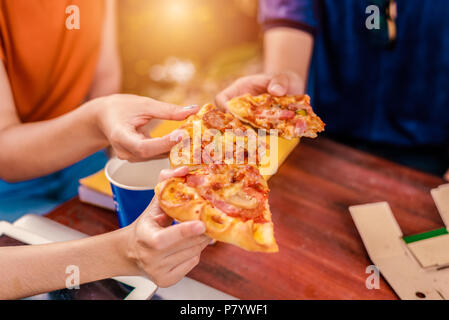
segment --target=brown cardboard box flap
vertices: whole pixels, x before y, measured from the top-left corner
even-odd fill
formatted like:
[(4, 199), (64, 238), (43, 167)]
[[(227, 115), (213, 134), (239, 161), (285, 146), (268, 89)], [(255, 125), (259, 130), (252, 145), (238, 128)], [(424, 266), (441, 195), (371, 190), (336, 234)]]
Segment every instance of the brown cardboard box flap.
[[(401, 299), (449, 299), (449, 268), (444, 267), (449, 265), (449, 235), (442, 235), (408, 244), (402, 239), (403, 234), (387, 202), (351, 206), (349, 210), (368, 253), (371, 259), (376, 266)], [(430, 191), (446, 226), (449, 221), (449, 184)]]

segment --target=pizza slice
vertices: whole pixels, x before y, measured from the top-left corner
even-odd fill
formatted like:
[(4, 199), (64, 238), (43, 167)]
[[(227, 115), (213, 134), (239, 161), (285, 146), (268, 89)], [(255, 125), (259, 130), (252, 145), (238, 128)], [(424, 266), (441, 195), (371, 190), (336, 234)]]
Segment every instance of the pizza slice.
[(325, 124), (314, 112), (310, 104), (310, 98), (308, 95), (288, 96), (276, 97), (268, 94), (264, 94), (257, 96), (253, 96), (248, 94), (231, 99), (227, 104), (228, 110), (235, 116), (242, 121), (251, 125), (255, 128), (259, 128), (267, 130), (274, 129), (278, 130), (280, 136), (289, 139), (297, 137), (305, 137), (316, 138), (318, 132), (324, 131)]
[(212, 164), (192, 171), (184, 177), (173, 177), (158, 184), (155, 189), (155, 193), (163, 210), (170, 216), (179, 221), (202, 220), (206, 226), (206, 234), (214, 239), (235, 245), (249, 251), (270, 252), (277, 252), (278, 248), (274, 236), (273, 226), (268, 201), (268, 194), (269, 190), (266, 182), (256, 167), (249, 165), (222, 165)]
[(182, 140), (176, 145), (172, 149), (169, 156), (170, 163), (172, 167), (185, 166), (191, 166), (215, 163), (242, 164), (258, 164), (265, 155), (269, 145), (267, 139), (263, 137), (258, 137), (256, 131), (249, 126), (244, 124), (230, 113), (226, 113), (220, 110), (211, 104), (206, 104), (200, 109), (198, 113), (189, 117), (186, 122), (181, 128), (184, 134)]

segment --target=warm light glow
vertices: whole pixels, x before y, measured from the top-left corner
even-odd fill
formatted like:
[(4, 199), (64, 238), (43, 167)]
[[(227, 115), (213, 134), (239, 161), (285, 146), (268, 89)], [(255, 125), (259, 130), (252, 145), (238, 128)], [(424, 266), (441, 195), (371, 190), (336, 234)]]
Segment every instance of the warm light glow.
[(169, 19), (176, 20), (181, 19), (187, 16), (189, 12), (189, 9), (185, 0), (169, 0), (165, 2), (165, 12), (166, 18), (171, 18)]
[(175, 103), (200, 104), (206, 103), (231, 81), (243, 75), (262, 72), (260, 37), (260, 30), (255, 17), (243, 12), (243, 8), (249, 8), (248, 3), (256, 5), (258, 0), (121, 0), (118, 14), (120, 21), (119, 36), (123, 68), (123, 92), (137, 94)]
[(181, 60), (175, 57), (168, 57), (163, 65), (153, 65), (150, 69), (149, 75), (152, 80), (157, 82), (161, 81), (181, 83), (185, 83), (191, 80), (195, 74), (196, 70), (195, 66), (191, 61), (187, 60)]

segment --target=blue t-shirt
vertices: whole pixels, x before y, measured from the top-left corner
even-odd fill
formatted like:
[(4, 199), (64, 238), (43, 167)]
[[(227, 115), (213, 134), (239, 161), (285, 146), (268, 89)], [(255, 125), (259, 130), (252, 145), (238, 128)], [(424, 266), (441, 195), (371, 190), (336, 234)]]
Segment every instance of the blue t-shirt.
[[(366, 20), (372, 14), (366, 13), (366, 8), (374, 3), (384, 3), (388, 1), (376, 0), (260, 0), (260, 21), (266, 29), (275, 26), (290, 26), (310, 32), (316, 37), (309, 82), (309, 92), (312, 96), (314, 108), (327, 124), (326, 131), (335, 135), (402, 146), (435, 145), (449, 145), (449, 0), (397, 0), (397, 39), (393, 47), (376, 42), (373, 32), (366, 27)], [(381, 24), (379, 32), (387, 34), (386, 25)], [(381, 19), (385, 18), (382, 6), (380, 6)]]

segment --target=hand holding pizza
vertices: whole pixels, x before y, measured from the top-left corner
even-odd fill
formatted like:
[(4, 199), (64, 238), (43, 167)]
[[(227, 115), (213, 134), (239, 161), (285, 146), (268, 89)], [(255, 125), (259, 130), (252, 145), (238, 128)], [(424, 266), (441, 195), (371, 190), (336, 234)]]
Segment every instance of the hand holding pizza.
[(158, 101), (151, 98), (127, 94), (118, 94), (95, 99), (89, 102), (86, 107), (92, 108), (95, 114), (93, 118), (94, 123), (93, 127), (100, 131), (104, 138), (112, 147), (116, 154), (120, 159), (127, 160), (131, 162), (144, 161), (149, 159), (157, 155), (168, 152), (178, 141), (176, 138), (178, 134), (176, 133), (159, 138), (149, 138), (141, 129), (153, 119), (183, 120), (198, 111), (199, 107), (195, 106), (182, 107), (175, 105)]
[(246, 94), (250, 94), (254, 96), (259, 94), (268, 93), (274, 96), (295, 95), (304, 94), (305, 88), (305, 82), (300, 76), (293, 72), (285, 72), (274, 75), (266, 74), (259, 74), (243, 77), (237, 80), (216, 96), (216, 103), (221, 109), (226, 109), (226, 103), (233, 98)]
[[(148, 207), (136, 221), (127, 228), (128, 236), (127, 247), (125, 255), (131, 260), (132, 269), (131, 274), (137, 274), (148, 275), (159, 287), (167, 287), (176, 283), (198, 264), (202, 250), (209, 244), (210, 238), (204, 235), (205, 229), (204, 223), (200, 221), (190, 221), (171, 226), (172, 219), (163, 212), (159, 205), (157, 198), (155, 197)], [(175, 170), (162, 170), (160, 177), (160, 181), (173, 177), (178, 177), (183, 176), (188, 173), (187, 167), (182, 167)]]

